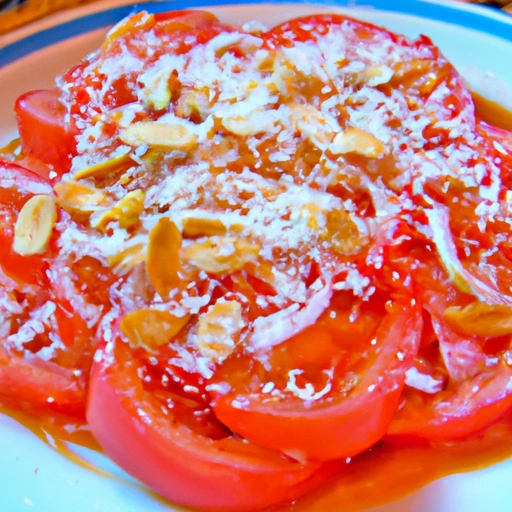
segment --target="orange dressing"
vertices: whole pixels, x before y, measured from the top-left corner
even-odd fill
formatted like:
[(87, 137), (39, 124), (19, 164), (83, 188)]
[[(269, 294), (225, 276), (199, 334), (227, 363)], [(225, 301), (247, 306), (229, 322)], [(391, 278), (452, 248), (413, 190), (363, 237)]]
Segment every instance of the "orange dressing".
[(512, 113), (499, 104), (482, 96), (478, 93), (472, 92), (473, 100), (475, 104), (477, 115), (483, 120), (489, 124), (496, 127), (512, 131)]
[(469, 440), (434, 447), (430, 446), (400, 446), (383, 443), (351, 461), (337, 478), (325, 488), (309, 496), (286, 509), (295, 512), (322, 512), (337, 511), (352, 512), (385, 504), (403, 497), (437, 479), (452, 474), (476, 470), (504, 460), (512, 455), (512, 413), (500, 422), (488, 428), (484, 433)]
[[(294, 504), (284, 507), (282, 511), (307, 512), (326, 512), (333, 511), (353, 512), (394, 501), (441, 477), (455, 473), (471, 471), (491, 465), (512, 456), (512, 412), (481, 434), (470, 439), (445, 445), (429, 446), (424, 445), (404, 446), (383, 443), (350, 461), (335, 480), (325, 487)], [(66, 417), (51, 417), (35, 418), (0, 406), (0, 412), (8, 415), (30, 430), (43, 441), (71, 460), (106, 477), (118, 478), (92, 465), (73, 452), (67, 444), (72, 443), (96, 450), (101, 450), (86, 425)], [(500, 105), (473, 92), (477, 114), (479, 118), (495, 126), (512, 131), (512, 114)], [(17, 140), (3, 149), (3, 153), (11, 153), (17, 146)], [(150, 491), (146, 491), (157, 499), (162, 499)]]

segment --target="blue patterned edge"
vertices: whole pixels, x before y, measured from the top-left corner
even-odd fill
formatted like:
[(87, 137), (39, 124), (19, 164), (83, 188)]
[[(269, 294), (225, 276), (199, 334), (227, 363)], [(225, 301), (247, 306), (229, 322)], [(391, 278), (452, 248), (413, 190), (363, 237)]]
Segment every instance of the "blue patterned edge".
[[(0, 69), (37, 50), (79, 35), (115, 24), (123, 18), (133, 13), (144, 9), (152, 13), (164, 12), (170, 10), (225, 5), (256, 4), (290, 4), (295, 2), (287, 0), (177, 0), (166, 2), (142, 2), (131, 5), (112, 8), (69, 21), (41, 31), (8, 45), (0, 49)], [(442, 4), (435, 0), (329, 0), (321, 2), (299, 0), (298, 3), (364, 8), (417, 16), (461, 26), (489, 34), (512, 42), (512, 17), (498, 11), (491, 11), (489, 8), (452, 2)]]

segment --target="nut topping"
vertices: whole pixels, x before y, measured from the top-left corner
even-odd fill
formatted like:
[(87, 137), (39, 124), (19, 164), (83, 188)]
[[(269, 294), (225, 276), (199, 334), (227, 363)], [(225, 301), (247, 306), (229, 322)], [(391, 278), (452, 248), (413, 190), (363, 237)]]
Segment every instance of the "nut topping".
[(259, 245), (247, 240), (228, 237), (212, 237), (205, 241), (192, 243), (182, 251), (184, 259), (194, 266), (209, 273), (216, 274), (227, 272), (234, 272), (243, 268), (246, 263), (257, 259), (260, 249)]
[(132, 146), (136, 146), (147, 145), (151, 147), (156, 147), (165, 150), (178, 150), (187, 151), (193, 149), (197, 144), (196, 136), (190, 132), (188, 128), (182, 124), (166, 124), (154, 122), (139, 122), (131, 125), (119, 134), (122, 141)]
[(183, 280), (181, 276), (182, 268), (179, 253), (182, 242), (181, 234), (176, 225), (168, 217), (162, 217), (153, 228), (149, 235), (146, 266), (149, 278), (155, 289), (162, 298), (167, 298), (172, 289), (179, 288), (183, 285)]
[(386, 153), (387, 151), (385, 147), (375, 136), (356, 127), (350, 127), (344, 131), (337, 134), (334, 138), (329, 148), (334, 155), (339, 155), (351, 153), (371, 158), (378, 158)]
[(241, 305), (235, 301), (218, 302), (209, 308), (207, 312), (199, 317), (198, 338), (199, 349), (203, 355), (210, 358), (215, 362), (220, 362), (228, 357), (233, 351), (238, 340), (243, 325)]
[(15, 227), (13, 248), (16, 253), (28, 256), (42, 253), (46, 250), (56, 222), (57, 214), (55, 198), (49, 195), (36, 195), (27, 201), (20, 212)]
[(182, 317), (176, 316), (167, 311), (146, 308), (133, 311), (124, 316), (120, 325), (120, 329), (134, 347), (141, 347), (150, 350), (155, 350), (159, 347), (167, 343), (180, 332), (189, 320), (190, 315), (186, 315)]

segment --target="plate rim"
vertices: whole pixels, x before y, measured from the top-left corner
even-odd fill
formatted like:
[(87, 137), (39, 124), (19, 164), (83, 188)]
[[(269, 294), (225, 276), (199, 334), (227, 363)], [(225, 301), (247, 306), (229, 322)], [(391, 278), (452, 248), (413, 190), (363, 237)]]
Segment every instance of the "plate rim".
[[(0, 48), (0, 69), (37, 51), (74, 37), (103, 28), (116, 23), (128, 15), (141, 10), (146, 10), (151, 13), (155, 13), (178, 9), (250, 5), (291, 5), (295, 4), (339, 7), (346, 8), (360, 8), (407, 15), (443, 22), (477, 31), (512, 42), (512, 16), (495, 9), (484, 6), (449, 0), (393, 0), (392, 4), (387, 0), (321, 0), (317, 1), (299, 0), (295, 2), (288, 0), (187, 0), (168, 1), (154, 0), (152, 1), (132, 2), (121, 5), (114, 6), (115, 2), (108, 2), (110, 5), (101, 10), (73, 18), (63, 22), (59, 21), (41, 30), (37, 30), (37, 22), (34, 26), (35, 31), (19, 38)], [(79, 9), (71, 9), (69, 12), (72, 16)], [(98, 5), (91, 4), (95, 9)]]

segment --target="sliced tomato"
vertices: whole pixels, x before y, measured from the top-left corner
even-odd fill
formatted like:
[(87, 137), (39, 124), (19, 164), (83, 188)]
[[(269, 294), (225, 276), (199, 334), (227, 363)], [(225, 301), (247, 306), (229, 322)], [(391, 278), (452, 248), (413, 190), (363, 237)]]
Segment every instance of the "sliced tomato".
[[(512, 407), (512, 368), (508, 363), (509, 339), (501, 336), (492, 336), (492, 325), (488, 330), (490, 334), (487, 338), (465, 334), (447, 321), (443, 312), (450, 306), (463, 306), (476, 300), (462, 293), (444, 280), (441, 272), (432, 270), (426, 285), (428, 289), (424, 292), (426, 309), (429, 315), (435, 340), (423, 338), (427, 345), (421, 348), (419, 357), (415, 364), (414, 376), (409, 376), (401, 405), (390, 426), (388, 438), (398, 440), (416, 438), (432, 441), (447, 441), (466, 437), (478, 432), (497, 420)], [(418, 375), (422, 381), (437, 382), (438, 389), (429, 389), (418, 381)], [(425, 283), (425, 275), (419, 278)]]
[(23, 151), (48, 165), (59, 175), (69, 171), (71, 164), (71, 159), (76, 153), (76, 147), (75, 138), (76, 130), (67, 116), (66, 109), (60, 101), (60, 91), (56, 89), (49, 90), (36, 90), (24, 94), (17, 99), (15, 106), (16, 117)]
[(58, 306), (56, 313), (56, 319), (60, 337), (66, 348), (60, 355), (59, 362), (62, 366), (79, 368), (88, 374), (92, 363), (92, 358), (97, 346), (97, 339), (96, 332), (101, 318), (110, 311), (109, 288), (119, 279), (110, 269), (105, 267), (99, 260), (89, 255), (66, 254), (62, 253), (53, 258), (47, 274), (53, 297)]
[(40, 412), (59, 412), (83, 417), (85, 412), (85, 392), (87, 375), (75, 367), (65, 367), (62, 363), (64, 349), (56, 320), (60, 307), (54, 300), (51, 289), (47, 286), (43, 288), (36, 285), (21, 285), (0, 272), (0, 315), (2, 322), (0, 329), (0, 402), (13, 408), (33, 410)]
[[(350, 364), (333, 366), (333, 379), (322, 388), (329, 391), (323, 396), (298, 398), (285, 391), (290, 390), (289, 379), (284, 392), (270, 393), (262, 391), (264, 382), (258, 391), (247, 392), (247, 381), (260, 382), (258, 374), (242, 380), (240, 373), (221, 370), (217, 378), (231, 386), (232, 391), (225, 395), (219, 395), (214, 402), (214, 410), (219, 419), (233, 431), (264, 446), (282, 451), (301, 460), (316, 459), (322, 460), (337, 459), (356, 455), (379, 441), (384, 434), (398, 405), (406, 371), (418, 347), (422, 321), (418, 306), (395, 302), (375, 333), (372, 329), (356, 332), (367, 321), (362, 313), (355, 323), (359, 327), (352, 327), (348, 316), (344, 323), (342, 311), (337, 311), (338, 318), (332, 320), (329, 328), (330, 311), (317, 325), (310, 328), (306, 334), (307, 342), (301, 346), (309, 346), (311, 353), (298, 350), (296, 356), (303, 359), (302, 366), (296, 357), (292, 366), (303, 369), (289, 371), (285, 377), (306, 375), (308, 364), (319, 363), (319, 355), (328, 353), (335, 357), (344, 353), (357, 360)], [(343, 340), (344, 350), (336, 346), (336, 335)], [(307, 382), (301, 385), (306, 392), (311, 384)], [(293, 351), (293, 344), (286, 348)], [(272, 384), (280, 381), (275, 378)]]
[(47, 180), (11, 162), (0, 160), (0, 266), (6, 274), (21, 283), (36, 284), (45, 282), (45, 271), (47, 266), (42, 255), (21, 256), (13, 250), (14, 230), (19, 213), (26, 202), (33, 196), (43, 194), (53, 195), (52, 187)]
[(107, 455), (126, 470), (166, 498), (178, 503), (207, 510), (243, 511), (261, 509), (273, 505), (294, 500), (322, 484), (336, 471), (336, 464), (301, 464), (279, 454), (227, 434), (222, 439), (207, 437), (184, 424), (174, 410), (162, 406), (153, 394), (146, 391), (141, 380), (140, 363), (126, 344), (116, 338), (113, 350), (101, 350), (95, 360), (90, 385), (87, 418), (92, 431)]
[(26, 409), (31, 412), (35, 410), (41, 412), (58, 412), (83, 418), (85, 414), (85, 389), (84, 380), (77, 377), (72, 370), (63, 368), (54, 363), (46, 361), (35, 355), (21, 356), (11, 354), (0, 344), (0, 401), (5, 405), (18, 409)]

